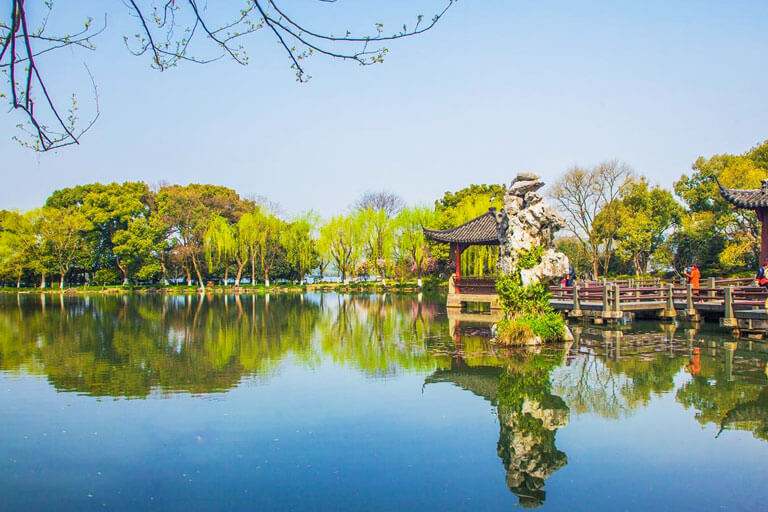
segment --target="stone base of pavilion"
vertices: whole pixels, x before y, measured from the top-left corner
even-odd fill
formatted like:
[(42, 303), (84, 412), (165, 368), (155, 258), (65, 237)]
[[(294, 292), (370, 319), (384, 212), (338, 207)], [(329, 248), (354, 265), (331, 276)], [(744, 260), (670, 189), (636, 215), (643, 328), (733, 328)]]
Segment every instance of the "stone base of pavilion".
[(461, 308), (468, 303), (489, 303), (491, 311), (502, 310), (498, 300), (498, 296), (494, 295), (478, 294), (467, 294), (458, 293), (454, 294), (449, 294), (447, 300), (447, 308)]
[(457, 308), (461, 308), (468, 303), (474, 303), (489, 304), (492, 312), (502, 311), (498, 296), (495, 292), (495, 279), (491, 278), (458, 278), (454, 273), (449, 280), (449, 291), (447, 299), (447, 307), (450, 309)]

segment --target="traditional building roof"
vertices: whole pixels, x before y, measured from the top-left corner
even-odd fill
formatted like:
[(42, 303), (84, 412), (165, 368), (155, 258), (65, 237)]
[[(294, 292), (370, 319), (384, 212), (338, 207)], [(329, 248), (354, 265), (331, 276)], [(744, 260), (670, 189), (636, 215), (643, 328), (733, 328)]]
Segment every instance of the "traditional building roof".
[(457, 227), (446, 230), (430, 230), (423, 227), (423, 232), (427, 238), (438, 242), (471, 245), (500, 245), (499, 227), (496, 218), (495, 208), (490, 208), (488, 212)]
[(761, 189), (732, 189), (726, 188), (716, 180), (719, 187), (721, 196), (727, 201), (739, 208), (748, 209), (768, 208), (768, 180), (763, 180)]

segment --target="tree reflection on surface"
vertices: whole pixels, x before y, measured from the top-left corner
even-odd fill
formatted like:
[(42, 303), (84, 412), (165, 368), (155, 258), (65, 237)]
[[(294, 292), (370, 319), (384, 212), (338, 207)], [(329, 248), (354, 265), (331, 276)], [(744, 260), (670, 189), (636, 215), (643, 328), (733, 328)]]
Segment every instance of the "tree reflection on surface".
[(768, 391), (765, 366), (768, 350), (764, 344), (729, 340), (723, 333), (676, 328), (674, 324), (642, 323), (618, 331), (574, 324), (574, 343), (535, 349), (505, 349), (490, 343), (487, 325), (448, 321), (441, 297), (418, 298), (407, 295), (364, 295), (310, 294), (261, 296), (100, 296), (0, 295), (0, 370), (7, 373), (44, 375), (56, 390), (100, 397), (144, 398), (154, 394), (227, 392), (246, 378), (263, 383), (290, 364), (312, 369), (328, 362), (353, 369), (369, 379), (389, 380), (404, 374), (425, 375), (424, 386), (447, 382), (492, 403), (500, 426), (496, 450), (504, 469), (507, 485), (524, 507), (543, 505), (547, 478), (568, 464), (567, 455), (556, 446), (556, 434), (581, 415), (594, 415), (610, 421), (626, 419), (661, 396), (669, 395), (701, 425), (715, 426), (719, 436), (727, 436), (729, 430), (750, 431), (757, 439), (768, 440)]

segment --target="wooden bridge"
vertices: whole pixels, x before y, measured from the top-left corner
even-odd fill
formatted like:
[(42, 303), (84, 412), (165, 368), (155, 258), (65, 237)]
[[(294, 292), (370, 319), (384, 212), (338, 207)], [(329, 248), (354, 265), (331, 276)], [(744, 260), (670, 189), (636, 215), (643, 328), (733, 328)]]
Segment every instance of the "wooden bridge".
[(704, 320), (719, 321), (721, 326), (731, 328), (739, 334), (764, 336), (768, 331), (768, 314), (766, 310), (768, 290), (754, 285), (754, 279), (719, 279), (710, 278), (696, 291), (689, 285), (659, 280), (621, 280), (597, 282), (582, 282), (570, 287), (559, 286), (549, 288), (552, 294), (551, 303), (556, 310), (563, 311), (570, 318), (590, 318), (597, 324), (630, 321), (636, 317), (655, 317), (663, 319), (679, 318), (696, 323)]

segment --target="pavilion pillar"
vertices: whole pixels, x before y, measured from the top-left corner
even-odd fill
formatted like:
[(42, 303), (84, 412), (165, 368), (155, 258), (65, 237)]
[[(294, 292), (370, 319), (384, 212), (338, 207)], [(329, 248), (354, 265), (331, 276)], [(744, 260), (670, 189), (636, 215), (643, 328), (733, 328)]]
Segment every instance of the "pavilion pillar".
[(451, 244), (451, 248), (453, 253), (456, 268), (455, 275), (455, 283), (456, 292), (460, 293), (461, 262), (461, 255), (463, 251), (463, 246), (459, 244)]
[(757, 265), (762, 266), (763, 262), (768, 259), (768, 208), (761, 208), (756, 208), (756, 213), (759, 221), (761, 222), (760, 253), (760, 259)]

